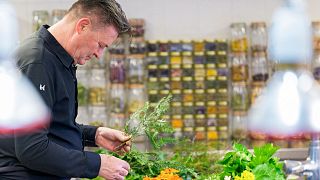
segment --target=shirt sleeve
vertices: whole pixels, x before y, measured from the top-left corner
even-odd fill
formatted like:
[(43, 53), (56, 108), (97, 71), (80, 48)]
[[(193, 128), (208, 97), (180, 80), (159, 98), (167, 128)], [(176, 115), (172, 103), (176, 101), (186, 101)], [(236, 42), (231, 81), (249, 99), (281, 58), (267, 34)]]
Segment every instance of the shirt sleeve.
[[(97, 176), (100, 168), (101, 159), (99, 155), (92, 152), (70, 149), (62, 146), (54, 142), (48, 138), (48, 128), (44, 126), (36, 131), (28, 134), (20, 135), (15, 135), (15, 140), (16, 156), (23, 166), (33, 170), (42, 172), (62, 177), (82, 177), (93, 178)], [(49, 86), (53, 84), (43, 66), (40, 62), (39, 64), (30, 64), (20, 69), (39, 90), (39, 82), (45, 82)], [(52, 108), (54, 103), (54, 92), (53, 88), (46, 88), (46, 91), (39, 91), (42, 97), (49, 108)], [(93, 133), (93, 129), (83, 131), (86, 137), (91, 137)]]
[(81, 129), (82, 133), (83, 142), (84, 146), (93, 147), (97, 147), (96, 142), (95, 144), (95, 139), (96, 131), (98, 127), (94, 126), (93, 126), (78, 124), (78, 127)]

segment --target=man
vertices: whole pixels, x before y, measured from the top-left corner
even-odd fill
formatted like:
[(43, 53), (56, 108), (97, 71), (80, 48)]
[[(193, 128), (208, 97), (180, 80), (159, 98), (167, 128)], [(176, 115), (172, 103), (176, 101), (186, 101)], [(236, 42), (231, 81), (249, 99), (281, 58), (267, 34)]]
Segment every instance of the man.
[(51, 111), (51, 121), (47, 126), (26, 134), (16, 134), (12, 136), (0, 139), (0, 179), (29, 179), (33, 180), (68, 179), (72, 177), (82, 177), (93, 178), (99, 175), (107, 179), (124, 179), (130, 168), (128, 163), (113, 156), (101, 155), (83, 150), (84, 146), (99, 146), (115, 152), (118, 145), (128, 142), (121, 150), (126, 152), (130, 150), (130, 137), (125, 136), (123, 132), (104, 127), (97, 127), (78, 125), (75, 121), (77, 114), (77, 95), (76, 64), (83, 65), (94, 56), (98, 58), (102, 55), (104, 49), (112, 44), (120, 34), (130, 31), (130, 26), (119, 4), (113, 0), (78, 0), (71, 7), (63, 19), (51, 27), (45, 25), (22, 43), (16, 52), (17, 63), (19, 68), (31, 81), (40, 94)]

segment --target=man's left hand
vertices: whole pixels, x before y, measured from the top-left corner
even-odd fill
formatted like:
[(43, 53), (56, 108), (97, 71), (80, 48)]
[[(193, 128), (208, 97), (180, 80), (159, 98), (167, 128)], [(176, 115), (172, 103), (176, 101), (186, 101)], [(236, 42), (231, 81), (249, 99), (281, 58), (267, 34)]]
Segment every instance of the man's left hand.
[(99, 127), (96, 132), (96, 138), (95, 136), (96, 143), (97, 145), (106, 149), (110, 151), (119, 152), (128, 152), (130, 151), (131, 143), (130, 138), (131, 140), (131, 136), (127, 136), (124, 132), (117, 130), (105, 127)]

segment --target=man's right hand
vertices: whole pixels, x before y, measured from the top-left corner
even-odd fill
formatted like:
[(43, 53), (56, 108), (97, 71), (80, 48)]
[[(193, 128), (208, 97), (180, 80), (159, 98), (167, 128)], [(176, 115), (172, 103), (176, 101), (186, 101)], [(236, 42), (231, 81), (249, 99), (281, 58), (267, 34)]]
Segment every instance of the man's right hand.
[(128, 173), (130, 169), (130, 165), (127, 162), (110, 155), (100, 154), (101, 162), (101, 164), (99, 172), (99, 176), (100, 176), (108, 180), (124, 180), (125, 177)]

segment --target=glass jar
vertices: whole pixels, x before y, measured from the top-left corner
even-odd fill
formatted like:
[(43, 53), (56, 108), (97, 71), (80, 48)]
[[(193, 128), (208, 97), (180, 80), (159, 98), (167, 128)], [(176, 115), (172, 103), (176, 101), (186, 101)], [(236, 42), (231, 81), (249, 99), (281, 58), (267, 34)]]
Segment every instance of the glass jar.
[(129, 86), (128, 93), (128, 113), (130, 114), (137, 111), (140, 108), (144, 105), (145, 100), (145, 96), (144, 85), (133, 85), (133, 84)]
[(169, 44), (167, 40), (162, 40), (160, 41), (159, 42), (159, 51), (162, 52), (169, 52)]
[(206, 134), (205, 127), (196, 127), (195, 130), (195, 140), (198, 141), (202, 141), (206, 140)]
[(205, 40), (205, 51), (216, 51), (216, 43), (214, 39), (209, 39)]
[(192, 127), (184, 127), (183, 133), (185, 138), (186, 137), (188, 139), (193, 140), (194, 138), (194, 131)]
[(173, 77), (175, 78), (171, 78), (171, 80), (170, 85), (172, 90), (178, 90), (182, 89), (182, 83), (181, 78), (177, 77)]
[(107, 123), (107, 127), (109, 127), (115, 129), (123, 129), (125, 125), (125, 121), (126, 119), (124, 114), (112, 113), (111, 113), (108, 119)]
[(255, 100), (262, 94), (263, 89), (265, 86), (265, 82), (254, 82), (252, 83), (251, 98), (251, 104), (254, 104)]
[(182, 51), (185, 52), (192, 52), (193, 50), (193, 42), (190, 40), (183, 40), (182, 43)]
[(172, 102), (171, 105), (171, 113), (173, 116), (176, 115), (182, 115), (183, 111), (182, 113), (182, 107), (181, 102)]
[(217, 57), (217, 65), (215, 66), (219, 67), (223, 66), (227, 66), (228, 62), (227, 53), (226, 51), (219, 51), (215, 54), (217, 54), (216, 59)]
[[(201, 65), (200, 67), (203, 67), (206, 63), (206, 59), (204, 55), (204, 52), (195, 52), (194, 54), (194, 58), (193, 58), (195, 66), (200, 65)], [(197, 68), (198, 68), (198, 67), (194, 67)]]
[(194, 98), (196, 102), (204, 102), (206, 99), (206, 95), (204, 89), (196, 89), (195, 92)]
[(208, 114), (207, 117), (207, 126), (209, 127), (208, 129), (209, 131), (209, 128), (213, 126), (217, 126), (217, 121), (216, 114)]
[(181, 115), (173, 115), (172, 117), (171, 124), (173, 128), (182, 128), (183, 127), (183, 123)]
[(228, 44), (226, 39), (216, 39), (216, 51), (222, 51), (227, 52), (228, 50)]
[(160, 99), (160, 97), (157, 90), (148, 90), (148, 99), (150, 103), (157, 103)]
[(217, 62), (216, 55), (215, 51), (207, 51), (206, 54), (206, 58), (207, 64), (211, 64), (215, 65)]
[(215, 126), (211, 126), (207, 128), (207, 141), (213, 141), (218, 139), (218, 132), (216, 127)]
[(231, 69), (232, 81), (244, 81), (248, 80), (248, 66), (246, 54), (241, 52), (239, 53), (234, 53), (231, 59)]
[(126, 43), (122, 41), (124, 41), (122, 37), (120, 37), (117, 39), (117, 43), (113, 43), (110, 47), (109, 50), (110, 54), (114, 54), (123, 55), (125, 54), (125, 44), (123, 43)]
[(33, 16), (33, 23), (32, 21), (33, 27), (33, 31), (38, 31), (41, 26), (49, 23), (49, 15), (48, 11), (44, 10), (36, 10), (32, 12)]
[(193, 102), (194, 98), (193, 92), (192, 89), (184, 89), (183, 92), (183, 102)]
[(240, 111), (242, 110), (244, 111), (248, 109), (249, 107), (249, 96), (247, 86), (245, 83), (246, 82), (241, 82), (237, 83), (233, 83), (232, 86), (231, 104), (231, 106), (233, 109), (234, 110)]
[(197, 40), (195, 41), (194, 42), (194, 52), (204, 52), (205, 50), (205, 42), (202, 40)]
[(98, 126), (105, 126), (107, 123), (107, 115), (106, 106), (89, 106), (88, 108), (90, 120), (89, 121), (89, 125)]
[(130, 54), (144, 54), (146, 51), (146, 46), (145, 41), (143, 37), (135, 37), (137, 38), (132, 38), (129, 46), (129, 50)]
[(52, 9), (51, 24), (53, 25), (62, 19), (67, 12), (67, 10), (58, 9), (54, 9), (53, 11)]
[(158, 78), (150, 77), (149, 76), (147, 83), (147, 89), (150, 90), (159, 90), (159, 89), (160, 81), (159, 83)]
[(220, 140), (227, 140), (229, 138), (228, 127), (226, 126), (222, 126), (218, 127), (218, 135)]
[(182, 83), (183, 89), (194, 89), (194, 82), (192, 77), (183, 77), (183, 85)]
[(259, 51), (261, 52), (253, 52), (253, 58), (252, 56), (251, 66), (252, 80), (255, 81), (265, 81), (267, 80), (269, 76), (268, 71), (268, 65), (266, 53), (263, 51)]
[(135, 18), (131, 18), (130, 20), (129, 18), (129, 22), (131, 26), (131, 35), (134, 37), (140, 37), (144, 36), (145, 28), (144, 30), (145, 23), (144, 19)]
[(172, 102), (180, 102), (181, 104), (182, 100), (182, 96), (181, 89), (172, 89), (171, 93), (172, 95)]
[(254, 22), (252, 23), (251, 24), (251, 49), (254, 51), (266, 51), (267, 47), (267, 39), (268, 41), (267, 32), (266, 23), (264, 22)]
[(78, 105), (80, 106), (84, 106), (88, 105), (88, 99), (89, 81), (90, 74), (89, 71), (86, 69), (78, 69), (76, 74), (77, 78), (77, 82), (78, 82), (77, 86), (78, 92)]
[(194, 107), (192, 102), (184, 102), (183, 105), (183, 114), (186, 115), (193, 115), (195, 112)]
[(207, 104), (206, 108), (207, 106), (207, 114), (214, 114), (214, 116), (217, 112), (217, 110), (216, 101), (208, 101)]
[(170, 61), (171, 65), (178, 65), (182, 64), (182, 58), (180, 54), (180, 52), (172, 52), (171, 54)]
[(232, 23), (230, 27), (231, 27), (231, 50), (234, 52), (243, 52), (247, 51), (248, 47), (247, 32), (247, 27), (245, 23)]
[(204, 118), (205, 113), (206, 115), (206, 110), (205, 103), (203, 102), (195, 102), (195, 109), (196, 117), (198, 120), (197, 116), (200, 115)]
[(235, 111), (234, 113), (233, 111), (232, 122), (232, 137), (235, 139), (246, 139), (247, 137), (247, 112), (245, 111)]
[[(320, 50), (316, 51), (314, 51), (312, 63), (312, 70), (314, 78), (319, 82), (320, 82)], [(320, 45), (320, 37), (319, 39), (319, 47)]]
[(205, 89), (205, 84), (206, 82), (204, 77), (195, 77), (195, 89), (200, 90), (201, 89)]
[(112, 84), (110, 90), (110, 96), (109, 103), (108, 107), (110, 107), (110, 112), (113, 113), (120, 113), (124, 114), (125, 112), (125, 103), (126, 105), (125, 96), (126, 94), (125, 89), (123, 84)]
[(158, 64), (161, 65), (169, 65), (170, 63), (170, 58), (168, 52), (161, 52), (158, 57), (158, 61), (159, 59)]
[(105, 106), (106, 100), (106, 87), (105, 70), (103, 69), (92, 69), (91, 72), (91, 76), (89, 84), (89, 104), (93, 106)]
[(151, 40), (147, 42), (146, 47), (147, 48), (147, 52), (152, 53), (152, 52), (156, 53), (159, 52), (159, 46), (157, 41), (156, 41)]
[(183, 78), (188, 77), (192, 78), (194, 75), (194, 70), (192, 64), (183, 64), (182, 68), (183, 66), (183, 73), (182, 71)]
[(182, 45), (180, 41), (176, 40), (172, 40), (171, 42), (170, 40), (169, 47), (169, 51), (172, 52), (182, 52)]
[(144, 82), (144, 56), (142, 55), (131, 55), (129, 56), (128, 57), (128, 75), (129, 83), (132, 84), (143, 84)]
[(113, 83), (125, 83), (126, 76), (125, 71), (126, 73), (125, 67), (124, 56), (122, 55), (113, 55), (110, 60), (109, 66), (109, 70), (110, 76), (109, 74), (110, 82)]
[(182, 64), (191, 64), (189, 65), (193, 64), (193, 60), (192, 53), (190, 52), (183, 52), (182, 55)]
[(312, 22), (313, 39), (313, 48), (316, 50), (320, 50), (320, 21), (314, 21), (316, 22)]
[(192, 114), (185, 114), (184, 113), (183, 118), (184, 127), (194, 127), (194, 118)]

